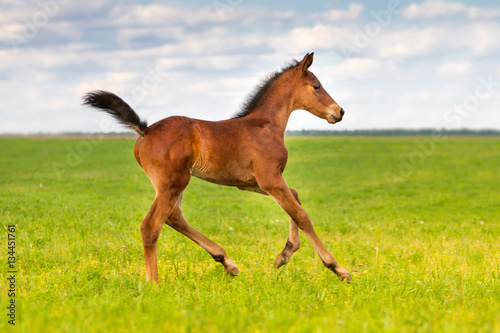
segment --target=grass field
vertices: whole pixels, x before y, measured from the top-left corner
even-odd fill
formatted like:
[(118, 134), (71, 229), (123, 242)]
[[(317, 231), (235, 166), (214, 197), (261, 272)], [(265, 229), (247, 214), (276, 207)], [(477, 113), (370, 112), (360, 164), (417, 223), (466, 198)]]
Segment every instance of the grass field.
[[(183, 213), (193, 226), (224, 247), (241, 271), (237, 278), (226, 277), (221, 266), (190, 240), (166, 226), (159, 240), (159, 262), (160, 288), (146, 283), (139, 226), (154, 197), (154, 189), (133, 156), (134, 140), (38, 139), (1, 139), (0, 162), (0, 217), (4, 228), (1, 255), (2, 261), (1, 332), (406, 332), (500, 332), (500, 138), (449, 138), (444, 142), (429, 144), (429, 138), (359, 138), (337, 137), (322, 138), (294, 137), (288, 139), (289, 161), (285, 175), (289, 186), (296, 189), (321, 238), (337, 259), (354, 277), (351, 285), (342, 283), (322, 265), (307, 239), (301, 233), (302, 247), (280, 271), (273, 268), (274, 258), (285, 245), (288, 229), (288, 218), (271, 198), (214, 185), (193, 179), (184, 195)], [(16, 224), (16, 326), (8, 325), (7, 245), (7, 227)]]

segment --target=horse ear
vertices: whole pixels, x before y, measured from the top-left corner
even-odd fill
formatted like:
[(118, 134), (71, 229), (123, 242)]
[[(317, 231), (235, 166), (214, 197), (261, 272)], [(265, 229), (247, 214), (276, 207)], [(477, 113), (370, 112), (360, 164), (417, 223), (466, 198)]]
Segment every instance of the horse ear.
[(301, 68), (303, 73), (305, 73), (311, 65), (312, 65), (313, 61), (314, 52), (306, 54), (300, 63)]

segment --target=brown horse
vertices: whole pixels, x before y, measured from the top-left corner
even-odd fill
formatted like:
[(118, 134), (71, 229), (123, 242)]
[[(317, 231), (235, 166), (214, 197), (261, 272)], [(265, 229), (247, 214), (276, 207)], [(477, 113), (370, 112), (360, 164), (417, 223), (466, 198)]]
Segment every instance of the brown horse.
[(84, 105), (88, 105), (110, 114), (123, 124), (132, 128), (140, 135), (134, 147), (135, 157), (151, 181), (156, 191), (156, 197), (140, 227), (144, 249), (147, 280), (158, 284), (157, 255), (157, 241), (164, 223), (185, 235), (203, 248), (232, 275), (237, 275), (239, 271), (224, 249), (190, 226), (183, 216), (181, 210), (182, 195), (192, 176), (214, 183), (271, 196), (290, 217), (289, 235), (284, 249), (276, 258), (274, 265), (278, 268), (287, 263), (292, 255), (300, 246), (298, 228), (302, 230), (310, 241), (325, 266), (334, 272), (342, 280), (350, 282), (351, 278), (347, 270), (340, 266), (319, 239), (306, 212), (301, 206), (297, 192), (289, 187), (282, 176), (287, 160), (288, 153), (284, 141), (285, 129), (292, 110), (303, 109), (333, 124), (341, 121), (344, 111), (328, 94), (314, 74), (308, 70), (313, 61), (313, 53), (306, 55), (301, 62), (295, 61), (286, 68), (273, 74), (254, 92), (238, 115), (231, 119), (213, 122), (177, 116), (166, 118), (148, 127), (146, 122), (141, 120), (131, 107), (114, 94), (102, 91), (89, 92), (84, 98)]

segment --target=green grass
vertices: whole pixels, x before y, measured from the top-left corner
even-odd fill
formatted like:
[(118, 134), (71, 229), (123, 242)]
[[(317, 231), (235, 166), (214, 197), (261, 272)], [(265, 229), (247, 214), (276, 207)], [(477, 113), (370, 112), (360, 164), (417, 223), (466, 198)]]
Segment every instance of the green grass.
[[(154, 197), (154, 189), (133, 156), (133, 140), (0, 139), (0, 217), (3, 225), (16, 224), (18, 277), (17, 318), (15, 330), (7, 322), (6, 268), (1, 272), (2, 332), (294, 332), (500, 332), (500, 138), (449, 138), (423, 153), (415, 138), (303, 138), (288, 138), (289, 161), (285, 175), (289, 186), (296, 189), (320, 237), (339, 262), (352, 273), (352, 285), (342, 283), (322, 265), (307, 239), (301, 233), (302, 247), (282, 270), (273, 270), (274, 258), (285, 245), (289, 220), (271, 198), (214, 185), (193, 179), (184, 194), (183, 213), (191, 225), (225, 248), (242, 273), (235, 279), (225, 275), (222, 267), (190, 240), (166, 226), (159, 240), (159, 261), (160, 289), (146, 282), (139, 226)], [(0, 257), (6, 267), (7, 247), (3, 245)], [(6, 244), (7, 232), (5, 228), (2, 243)]]

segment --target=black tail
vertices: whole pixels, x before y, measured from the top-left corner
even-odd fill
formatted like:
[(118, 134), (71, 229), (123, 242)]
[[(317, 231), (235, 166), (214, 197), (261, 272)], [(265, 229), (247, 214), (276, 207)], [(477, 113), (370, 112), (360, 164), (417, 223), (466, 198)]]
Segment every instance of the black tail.
[(131, 128), (143, 137), (148, 126), (146, 121), (140, 119), (136, 112), (125, 102), (119, 97), (112, 93), (104, 91), (93, 91), (85, 95), (83, 105), (87, 105), (109, 114), (119, 121), (121, 124)]

